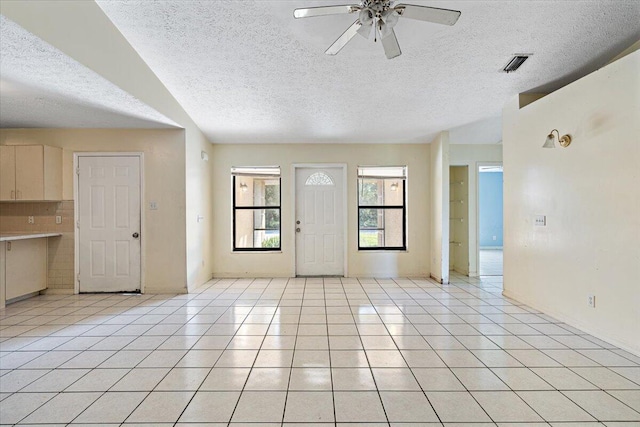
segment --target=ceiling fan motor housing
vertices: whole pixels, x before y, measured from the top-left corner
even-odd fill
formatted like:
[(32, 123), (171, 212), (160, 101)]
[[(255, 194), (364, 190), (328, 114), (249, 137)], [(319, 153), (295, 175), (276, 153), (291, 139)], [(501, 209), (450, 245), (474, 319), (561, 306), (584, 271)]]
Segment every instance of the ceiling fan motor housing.
[(380, 15), (383, 11), (390, 9), (392, 1), (390, 0), (363, 0), (361, 3), (361, 8), (366, 8), (370, 9)]

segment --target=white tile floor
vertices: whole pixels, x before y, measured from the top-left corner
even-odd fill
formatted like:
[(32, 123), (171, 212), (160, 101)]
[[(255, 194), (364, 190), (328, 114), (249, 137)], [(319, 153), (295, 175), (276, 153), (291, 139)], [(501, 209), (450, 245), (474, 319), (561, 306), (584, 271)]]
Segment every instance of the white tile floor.
[(491, 249), (481, 248), (479, 251), (479, 275), (484, 276), (503, 276), (503, 249)]
[(501, 296), (501, 278), (472, 279), (454, 275), (451, 285), (441, 286), (428, 280), (318, 279), (252, 279), (212, 281), (190, 295), (113, 295), (41, 296), (14, 304), (0, 312), (0, 423), (48, 425), (85, 424), (251, 426), (492, 426), (640, 426), (640, 359), (543, 314)]

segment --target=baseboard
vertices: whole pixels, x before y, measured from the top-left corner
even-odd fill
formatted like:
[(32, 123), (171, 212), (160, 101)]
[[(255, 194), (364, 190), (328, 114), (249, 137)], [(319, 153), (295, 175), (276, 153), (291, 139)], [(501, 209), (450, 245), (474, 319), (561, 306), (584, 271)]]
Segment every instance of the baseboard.
[(633, 344), (610, 336), (605, 332), (591, 327), (571, 317), (564, 314), (535, 303), (528, 302), (526, 298), (522, 297), (515, 293), (503, 290), (502, 295), (523, 304), (535, 309), (571, 326), (581, 330), (601, 340), (609, 343), (639, 357), (640, 357), (640, 348), (638, 343)]
[(155, 287), (146, 285), (143, 294), (187, 294), (188, 292), (187, 288), (185, 287), (179, 289), (166, 287)]
[(41, 294), (48, 295), (72, 295), (75, 293), (73, 288), (67, 289), (54, 289), (48, 288), (43, 291), (41, 291)]

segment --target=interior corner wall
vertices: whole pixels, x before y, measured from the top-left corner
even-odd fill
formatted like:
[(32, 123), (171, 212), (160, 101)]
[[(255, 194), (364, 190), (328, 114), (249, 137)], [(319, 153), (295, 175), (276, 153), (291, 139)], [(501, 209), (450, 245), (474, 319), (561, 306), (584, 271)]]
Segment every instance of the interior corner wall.
[[(347, 164), (347, 170), (347, 222), (345, 231), (347, 235), (347, 246), (344, 253), (347, 258), (347, 276), (352, 277), (426, 277), (429, 273), (429, 171), (429, 145), (425, 144), (214, 144), (211, 160), (213, 168), (213, 196), (215, 201), (213, 213), (212, 244), (213, 271), (215, 277), (289, 277), (295, 274), (294, 254), (295, 250), (293, 192), (293, 164)], [(254, 253), (250, 252), (232, 252), (231, 166), (265, 166), (281, 167), (281, 252)], [(404, 165), (408, 166), (407, 193), (407, 251), (358, 251), (357, 172), (357, 167), (364, 165), (395, 166)]]
[(186, 273), (179, 283), (187, 282), (188, 288), (192, 289), (208, 280), (212, 272), (210, 238), (212, 195), (210, 190), (211, 169), (201, 158), (201, 151), (211, 152), (205, 136), (191, 118), (119, 30), (94, 1), (69, 1), (41, 0), (36, 2), (28, 1), (2, 2), (2, 14), (43, 40), (137, 98), (184, 128), (183, 135), (184, 153), (181, 157), (184, 161), (185, 178), (181, 180), (186, 186), (185, 200), (180, 202), (185, 206), (184, 222), (171, 224), (172, 228), (181, 227), (186, 230), (186, 240), (181, 248), (175, 241), (173, 250), (179, 260), (184, 258), (186, 265), (178, 270)]
[(449, 168), (449, 132), (441, 132), (430, 145), (430, 196), (431, 206), (430, 213), (431, 235), (430, 249), (431, 253), (430, 276), (437, 281), (445, 284), (449, 282), (449, 213), (450, 209)]
[[(529, 305), (604, 340), (640, 355), (640, 238), (640, 97), (640, 51), (636, 51), (521, 109), (515, 98), (503, 110), (504, 178), (504, 295)], [(572, 135), (573, 140), (569, 148), (543, 149), (542, 145), (547, 134), (554, 128)], [(534, 226), (535, 215), (546, 215), (547, 226)], [(588, 306), (588, 295), (595, 295), (595, 309)]]
[(187, 137), (185, 143), (186, 178), (186, 261), (187, 281), (189, 292), (212, 278), (213, 267), (212, 252), (212, 242), (213, 192), (212, 163), (213, 147), (199, 130), (186, 129)]
[(450, 164), (458, 166), (465, 165), (469, 165), (469, 174), (468, 178), (469, 188), (468, 200), (469, 236), (469, 276), (473, 277), (478, 276), (478, 253), (477, 249), (478, 245), (477, 193), (478, 189), (477, 183), (478, 169), (478, 165), (489, 163), (502, 163), (503, 157), (503, 148), (502, 144), (450, 144)]
[[(184, 130), (178, 129), (151, 130), (95, 129), (0, 129), (0, 145), (17, 145), (40, 144), (63, 148), (63, 200), (70, 200), (74, 199), (73, 157), (75, 152), (144, 152), (143, 168), (144, 172), (144, 199), (142, 209), (145, 230), (141, 230), (143, 245), (145, 293), (186, 293), (185, 253), (180, 249), (186, 246), (185, 223), (185, 155)], [(153, 211), (148, 208), (150, 201), (157, 201), (158, 209)]]

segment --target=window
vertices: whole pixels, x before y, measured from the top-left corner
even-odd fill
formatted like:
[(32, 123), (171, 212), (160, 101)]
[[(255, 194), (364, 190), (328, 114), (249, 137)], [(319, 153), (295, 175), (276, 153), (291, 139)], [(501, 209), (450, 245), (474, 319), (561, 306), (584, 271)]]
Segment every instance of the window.
[(233, 217), (233, 251), (267, 251), (280, 250), (281, 246), (280, 233), (281, 229), (280, 182), (280, 167), (233, 167), (232, 171)]
[(334, 185), (334, 183), (330, 176), (329, 176), (323, 172), (316, 172), (309, 176), (306, 181), (304, 185), (315, 185), (330, 186)]
[(383, 249), (406, 250), (406, 210), (405, 206), (406, 188), (406, 166), (400, 167), (358, 167), (358, 217), (359, 227), (358, 246), (360, 250), (379, 250)]

